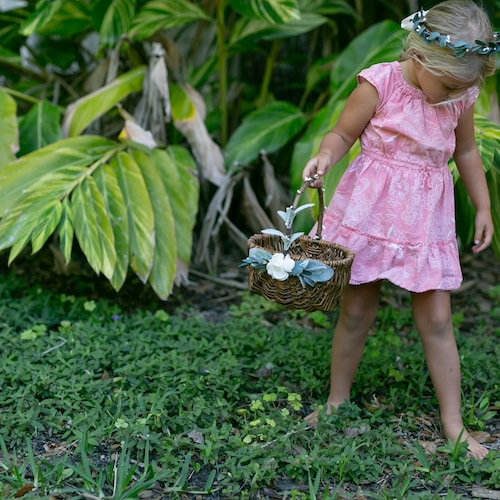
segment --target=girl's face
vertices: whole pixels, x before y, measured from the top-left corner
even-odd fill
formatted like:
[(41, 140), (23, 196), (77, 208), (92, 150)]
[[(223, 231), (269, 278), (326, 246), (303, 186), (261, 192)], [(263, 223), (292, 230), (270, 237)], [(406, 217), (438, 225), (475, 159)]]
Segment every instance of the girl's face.
[(422, 65), (418, 64), (418, 68), (415, 75), (415, 82), (431, 103), (436, 104), (457, 98), (469, 88), (473, 85), (473, 83), (460, 81), (448, 76), (437, 76), (425, 69)]

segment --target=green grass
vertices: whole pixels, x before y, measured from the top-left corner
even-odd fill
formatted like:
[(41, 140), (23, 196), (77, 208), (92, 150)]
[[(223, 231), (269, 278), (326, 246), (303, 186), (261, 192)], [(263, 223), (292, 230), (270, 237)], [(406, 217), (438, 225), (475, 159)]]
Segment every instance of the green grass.
[[(218, 322), (209, 322), (200, 312), (180, 308), (174, 315), (158, 309), (123, 312), (117, 305), (30, 288), (10, 274), (0, 282), (0, 340), (3, 352), (0, 379), (0, 496), (75, 498), (134, 498), (147, 491), (155, 498), (180, 498), (184, 495), (206, 495), (211, 498), (264, 498), (265, 487), (284, 498), (356, 498), (356, 494), (375, 499), (459, 498), (475, 484), (490, 489), (500, 489), (500, 455), (495, 450), (481, 463), (464, 456), (464, 449), (439, 440), (437, 406), (407, 302), (396, 311), (388, 306), (380, 310), (374, 335), (370, 336), (353, 390), (353, 400), (330, 417), (323, 416), (316, 430), (310, 430), (301, 418), (326, 398), (331, 334), (336, 315), (310, 314), (284, 311), (258, 297), (243, 294), (240, 306), (231, 306)], [(464, 419), (474, 430), (498, 431), (500, 330), (497, 325), (500, 295), (495, 287), (490, 294), (496, 302), (489, 321), (481, 321), (474, 332), (460, 332), (460, 313), (455, 318), (463, 368)], [(433, 442), (439, 447), (436, 453), (427, 452)]]

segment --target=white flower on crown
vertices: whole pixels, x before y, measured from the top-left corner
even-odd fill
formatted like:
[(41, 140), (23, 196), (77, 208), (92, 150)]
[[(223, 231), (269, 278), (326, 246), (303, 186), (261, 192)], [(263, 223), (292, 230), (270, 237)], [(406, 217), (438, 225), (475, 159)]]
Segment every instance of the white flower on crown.
[(425, 16), (429, 12), (424, 10), (420, 10), (408, 16), (401, 21), (401, 28), (405, 29), (407, 31), (413, 31), (415, 25), (414, 21), (415, 17), (419, 16), (419, 21), (420, 19), (423, 23), (425, 20)]
[(274, 279), (281, 281), (285, 281), (295, 266), (295, 261), (288, 255), (285, 256), (283, 253), (275, 253), (267, 264), (266, 269), (269, 275)]

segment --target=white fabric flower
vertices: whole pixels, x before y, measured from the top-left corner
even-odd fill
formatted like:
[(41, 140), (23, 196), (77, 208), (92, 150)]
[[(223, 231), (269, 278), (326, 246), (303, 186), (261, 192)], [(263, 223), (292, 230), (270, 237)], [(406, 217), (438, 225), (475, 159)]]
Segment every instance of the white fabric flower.
[(422, 13), (423, 13), (423, 17), (419, 16), (423, 23), (424, 21), (425, 23), (425, 17), (428, 12), (428, 10), (426, 11), (422, 10), (414, 13), (404, 18), (401, 22), (401, 28), (405, 29), (407, 31), (413, 31), (414, 27), (413, 19), (418, 15)]
[(280, 281), (284, 281), (288, 278), (289, 274), (293, 269), (295, 265), (295, 261), (288, 255), (285, 255), (281, 253), (275, 253), (267, 264), (266, 267), (268, 274), (272, 276), (272, 278)]

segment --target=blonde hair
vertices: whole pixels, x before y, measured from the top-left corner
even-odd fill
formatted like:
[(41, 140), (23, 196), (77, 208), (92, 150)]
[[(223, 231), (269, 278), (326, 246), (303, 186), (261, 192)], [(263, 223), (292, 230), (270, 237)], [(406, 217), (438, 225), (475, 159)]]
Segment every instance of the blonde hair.
[[(441, 47), (437, 44), (427, 42), (413, 30), (408, 36), (405, 43), (405, 49), (400, 60), (405, 60), (410, 58), (417, 59), (428, 71), (437, 76), (449, 76), (459, 81), (479, 86), (483, 84), (486, 77), (495, 72), (495, 56), (479, 55), (475, 53), (467, 53), (461, 57), (457, 57), (454, 51), (447, 47)], [(487, 15), (484, 10), (471, 0), (446, 0), (433, 7), (427, 12), (425, 24), (431, 32), (438, 32), (442, 35), (449, 35), (451, 44), (462, 41), (475, 45), (475, 40), (481, 40), (487, 43), (493, 39), (493, 29)]]

